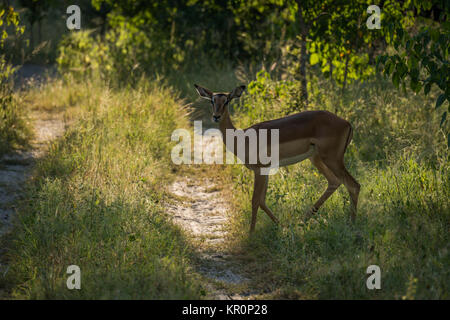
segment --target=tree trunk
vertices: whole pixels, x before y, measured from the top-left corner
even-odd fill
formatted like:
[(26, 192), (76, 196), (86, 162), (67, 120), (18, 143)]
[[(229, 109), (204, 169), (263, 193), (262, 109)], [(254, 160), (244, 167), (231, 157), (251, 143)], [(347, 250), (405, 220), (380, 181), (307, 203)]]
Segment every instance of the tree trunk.
[[(344, 73), (343, 88), (342, 86), (341, 97), (341, 101), (340, 103), (342, 104), (344, 92), (345, 92), (346, 82), (347, 84), (348, 67), (350, 55), (349, 53), (346, 57)], [(338, 114), (339, 109), (339, 105), (337, 104), (336, 103), (335, 110), (335, 114)]]
[(106, 27), (107, 22), (106, 20), (106, 16), (107, 15), (101, 17), (101, 20), (102, 18), (100, 33), (101, 39), (103, 40), (105, 39)]
[(334, 87), (333, 71), (333, 65), (332, 61), (333, 61), (331, 57), (328, 59), (330, 70), (330, 79), (331, 83), (333, 86)]
[(342, 92), (344, 92), (346, 85), (347, 81), (348, 67), (350, 54), (349, 53), (346, 57), (345, 68), (344, 72), (344, 76), (343, 87)]
[(301, 39), (300, 48), (300, 67), (299, 74), (300, 72), (301, 90), (301, 99), (304, 105), (304, 108), (307, 109), (308, 107), (308, 102), (307, 79), (307, 75), (306, 64), (307, 60), (306, 51), (306, 41), (308, 33), (308, 28), (304, 20), (303, 13), (300, 1), (297, 1), (298, 7), (298, 14), (300, 30)]
[(42, 40), (42, 21), (40, 18), (38, 21), (38, 44), (39, 46)]
[(170, 39), (170, 43), (173, 45), (175, 43), (176, 27), (176, 22), (174, 17), (173, 16), (171, 26)]
[(300, 69), (301, 91), (301, 96), (304, 107), (306, 110), (308, 107), (308, 93), (307, 88), (306, 59), (307, 61), (306, 52), (306, 40), (302, 38), (301, 42), (300, 55), (301, 53), (300, 62)]
[(30, 22), (31, 27), (30, 28), (30, 46), (33, 51), (34, 48), (34, 35), (33, 30), (34, 22)]

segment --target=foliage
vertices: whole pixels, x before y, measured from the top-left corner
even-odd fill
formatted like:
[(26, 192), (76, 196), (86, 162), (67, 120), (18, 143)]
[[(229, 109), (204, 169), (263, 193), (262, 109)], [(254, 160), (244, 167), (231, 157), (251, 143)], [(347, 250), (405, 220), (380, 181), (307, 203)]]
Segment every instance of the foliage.
[(23, 33), (24, 27), (19, 25), (19, 18), (18, 14), (13, 7), (2, 2), (0, 5), (0, 29), (1, 33), (0, 38), (0, 47), (3, 47), (5, 39), (8, 37), (7, 27), (12, 26), (14, 30), (14, 32), (18, 34)]
[(13, 92), (12, 77), (14, 73), (14, 68), (6, 62), (2, 56), (0, 56), (0, 156), (15, 148), (26, 145), (31, 133), (25, 122), (25, 112), (20, 108), (16, 98), (14, 97)]
[(198, 1), (163, 1), (148, 7), (145, 1), (124, 0), (120, 1), (96, 0), (92, 3), (98, 9), (103, 4), (110, 6), (109, 23), (116, 34), (109, 43), (110, 49), (117, 48), (115, 56), (119, 61), (126, 60), (131, 56), (131, 61), (123, 64), (128, 73), (134, 74), (136, 68), (143, 68), (147, 74), (166, 73), (172, 69), (184, 71), (200, 60), (215, 61), (219, 67), (224, 58), (244, 61), (248, 64), (262, 63), (268, 68), (274, 61), (280, 64), (287, 51), (295, 59), (289, 59), (288, 67), (294, 80), (301, 80), (297, 84), (302, 87), (298, 92), (307, 100), (307, 61), (342, 86), (353, 80), (362, 81), (374, 73), (374, 58), (390, 43), (396, 39), (391, 28), (385, 27), (394, 23), (406, 27), (414, 22), (414, 11), (409, 2), (383, 1), (382, 14), (383, 28), (379, 30), (369, 30), (366, 25), (368, 5), (375, 4), (367, 0), (349, 1), (294, 1), (290, 0), (256, 1), (237, 1), (229, 2), (220, 0)]
[(77, 79), (92, 77), (94, 75), (98, 75), (103, 78), (109, 75), (112, 68), (112, 63), (109, 54), (109, 49), (105, 42), (98, 41), (99, 37), (94, 38), (90, 36), (93, 31), (82, 31), (71, 33), (62, 39), (59, 45), (59, 54), (57, 60), (59, 70), (63, 73), (69, 73)]
[[(30, 135), (30, 130), (26, 127), (24, 119), (24, 113), (19, 107), (16, 100), (13, 95), (13, 85), (12, 80), (15, 70), (7, 61), (4, 54), (0, 54), (0, 156), (14, 148), (25, 145)], [(23, 27), (19, 25), (19, 20), (17, 12), (10, 6), (0, 3), (0, 29), (1, 33), (0, 40), (0, 49), (3, 49), (5, 39), (8, 37), (7, 28), (12, 27), (13, 32), (19, 34), (23, 32)]]
[(150, 74), (154, 75), (160, 73), (166, 74), (173, 69), (178, 69), (186, 54), (178, 48), (165, 47), (153, 42), (146, 33), (124, 23), (123, 27), (108, 31), (102, 41), (100, 35), (96, 35), (91, 31), (81, 31), (64, 36), (58, 47), (59, 53), (57, 60), (58, 66), (62, 73), (69, 73), (79, 79), (86, 77), (96, 77), (117, 83), (133, 83), (139, 79), (145, 74)]
[[(421, 1), (413, 4), (418, 11), (431, 9), (433, 5), (438, 10), (442, 10), (437, 22), (422, 24), (419, 31), (409, 31), (397, 23), (392, 23), (388, 27), (395, 36), (393, 43), (397, 53), (380, 55), (377, 60), (377, 64), (384, 67), (384, 75), (390, 77), (396, 87), (402, 86), (404, 91), (408, 80), (411, 89), (416, 93), (422, 92), (427, 96), (434, 85), (438, 87), (441, 93), (436, 99), (435, 108), (437, 109), (446, 102), (450, 102), (450, 77), (449, 50), (450, 42), (449, 5), (447, 1)], [(447, 116), (447, 111), (442, 111), (441, 125), (445, 124)], [(450, 133), (447, 129), (447, 143), (450, 148)], [(448, 107), (450, 112), (450, 104), (447, 103)]]
[[(297, 88), (299, 87), (298, 80), (288, 80), (290, 79), (275, 81), (273, 79), (269, 72), (262, 70), (257, 73), (255, 80), (250, 82), (248, 86), (248, 92), (250, 96), (242, 98), (242, 102), (239, 109), (246, 110), (249, 121), (253, 123), (259, 120), (263, 117), (267, 119), (272, 119), (278, 116), (282, 116), (298, 109), (298, 105), (300, 104), (297, 93)], [(254, 108), (254, 105), (262, 106), (259, 108)]]
[(41, 21), (45, 15), (48, 10), (50, 6), (54, 5), (55, 0), (19, 0), (20, 5), (25, 8), (28, 9), (27, 16), (27, 17), (30, 21), (31, 26), (33, 26), (36, 21)]

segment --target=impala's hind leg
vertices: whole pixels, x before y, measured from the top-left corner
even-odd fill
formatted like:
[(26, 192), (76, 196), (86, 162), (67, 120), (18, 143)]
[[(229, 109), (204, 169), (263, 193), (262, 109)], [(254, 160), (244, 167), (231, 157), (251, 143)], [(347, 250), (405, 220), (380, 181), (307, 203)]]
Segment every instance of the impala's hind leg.
[(329, 169), (326, 165), (321, 159), (318, 154), (315, 154), (310, 160), (315, 167), (324, 175), (328, 182), (328, 186), (326, 190), (313, 206), (307, 214), (305, 219), (309, 219), (312, 215), (316, 213), (323, 204), (335, 191), (341, 184), (341, 180), (337, 178), (333, 171)]
[(344, 184), (346, 187), (349, 193), (351, 200), (352, 203), (351, 216), (352, 221), (354, 222), (356, 218), (358, 200), (360, 191), (360, 185), (353, 176), (350, 175), (345, 166), (343, 167), (344, 179)]
[(325, 163), (333, 172), (343, 183), (347, 189), (349, 193), (351, 200), (352, 205), (351, 212), (351, 217), (352, 221), (355, 221), (359, 194), (360, 190), (360, 185), (350, 174), (347, 170), (343, 162), (343, 158), (336, 161), (324, 160)]
[(353, 135), (353, 131), (350, 125), (348, 129), (342, 132), (342, 134), (319, 142), (317, 146), (320, 158), (328, 169), (331, 170), (334, 175), (339, 181), (345, 185), (350, 195), (352, 205), (351, 216), (352, 221), (355, 221), (360, 185), (349, 173), (344, 164), (344, 155)]

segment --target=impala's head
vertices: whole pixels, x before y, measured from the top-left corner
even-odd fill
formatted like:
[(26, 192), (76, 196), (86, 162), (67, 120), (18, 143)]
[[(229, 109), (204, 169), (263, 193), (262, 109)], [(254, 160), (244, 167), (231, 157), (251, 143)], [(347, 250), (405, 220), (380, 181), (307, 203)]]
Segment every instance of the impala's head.
[(212, 106), (212, 113), (214, 122), (220, 122), (220, 121), (228, 106), (228, 105), (232, 99), (240, 97), (244, 91), (246, 87), (243, 85), (235, 88), (232, 92), (228, 93), (215, 93), (205, 88), (199, 86), (195, 84), (195, 87), (199, 95), (203, 98), (207, 99), (211, 102)]

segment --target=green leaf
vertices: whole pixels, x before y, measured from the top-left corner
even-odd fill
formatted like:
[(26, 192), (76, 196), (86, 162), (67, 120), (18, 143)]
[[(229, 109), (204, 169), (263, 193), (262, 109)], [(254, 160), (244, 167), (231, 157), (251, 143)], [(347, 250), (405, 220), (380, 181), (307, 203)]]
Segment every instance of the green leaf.
[(431, 39), (435, 42), (438, 41), (440, 32), (438, 31), (440, 30), (435, 29), (431, 29), (433, 30), (430, 30)]
[(410, 88), (415, 92), (419, 91), (417, 89), (419, 85), (419, 83), (417, 79), (412, 77), (411, 76), (410, 84)]
[(392, 71), (393, 73), (395, 67), (395, 63), (391, 60), (388, 68), (388, 75), (392, 74)]
[(418, 81), (419, 77), (419, 69), (417, 68), (412, 68), (410, 71), (410, 75), (411, 79), (414, 79), (414, 81)]
[(400, 77), (398, 72), (395, 72), (392, 77), (393, 84), (398, 88), (399, 87), (399, 83)]
[(376, 61), (377, 67), (380, 64), (385, 64), (386, 61), (388, 57), (385, 55), (379, 55), (381, 56), (377, 56)]
[(435, 107), (436, 109), (440, 107), (443, 103), (445, 100), (446, 99), (445, 94), (441, 94), (438, 98), (436, 102), (436, 106)]
[(424, 90), (424, 94), (427, 95), (428, 95), (428, 94), (430, 91), (432, 83), (430, 82), (429, 82), (425, 85)]
[(445, 122), (447, 115), (447, 111), (445, 111), (442, 116), (440, 124), (441, 128), (443, 126), (441, 125)]
[(418, 93), (420, 92), (422, 88), (422, 84), (419, 82), (418, 82), (415, 87), (415, 91), (413, 92)]
[(310, 64), (313, 65), (317, 64), (319, 61), (319, 55), (317, 53), (313, 53), (312, 55), (311, 53), (310, 60)]
[(397, 65), (397, 69), (399, 73), (400, 77), (400, 79), (403, 79), (407, 73), (408, 70), (405, 64), (404, 63), (400, 63)]
[(423, 48), (421, 44), (420, 43), (416, 43), (414, 46), (414, 51), (415, 51), (417, 55), (421, 55), (422, 51), (422, 47)]
[(399, 39), (397, 39), (401, 42), (403, 40), (404, 32), (403, 34), (403, 29), (399, 28), (397, 30), (397, 34)]
[(418, 64), (417, 58), (413, 55), (411, 55), (408, 60), (407, 62), (410, 69), (417, 68)]

